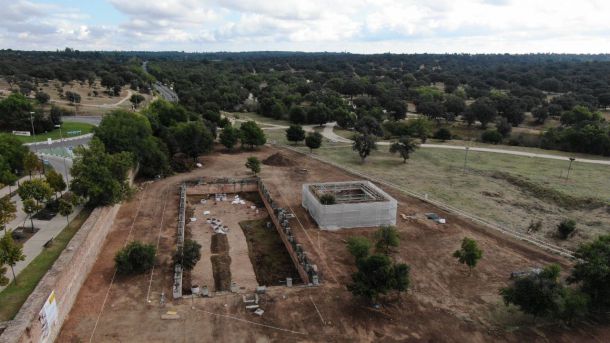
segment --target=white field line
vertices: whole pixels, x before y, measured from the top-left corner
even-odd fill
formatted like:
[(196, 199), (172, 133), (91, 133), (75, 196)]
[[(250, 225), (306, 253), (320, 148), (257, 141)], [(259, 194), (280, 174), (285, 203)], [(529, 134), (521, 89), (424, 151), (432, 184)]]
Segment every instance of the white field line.
[[(109, 285), (105, 295), (104, 300), (101, 307), (89, 340), (90, 343), (93, 342), (93, 337), (102, 315), (112, 287), (117, 273), (117, 269), (115, 268), (111, 281), (110, 285)], [(129, 241), (137, 218), (140, 212), (142, 201), (144, 197), (145, 190), (144, 190), (139, 200), (138, 206), (125, 241), (123, 247), (125, 247)], [(147, 183), (146, 188), (149, 187)]]
[(195, 309), (195, 310), (211, 315), (230, 319), (243, 322), (250, 324), (264, 327), (274, 329), (280, 331), (296, 334), (302, 335), (306, 335), (309, 333), (304, 332), (300, 332), (282, 328), (269, 325), (263, 324), (233, 316), (211, 312), (204, 310), (196, 308)]
[[(169, 190), (169, 186), (166, 186), (165, 195), (165, 200), (163, 206), (161, 219), (159, 227), (155, 253), (155, 259), (157, 255), (159, 247), (161, 234), (163, 227), (165, 211), (168, 197)], [(150, 297), (149, 299), (150, 294), (153, 277), (154, 272), (155, 268), (155, 264), (153, 264), (151, 271), (149, 283), (148, 287), (147, 296), (146, 298), (148, 303), (150, 302)]]

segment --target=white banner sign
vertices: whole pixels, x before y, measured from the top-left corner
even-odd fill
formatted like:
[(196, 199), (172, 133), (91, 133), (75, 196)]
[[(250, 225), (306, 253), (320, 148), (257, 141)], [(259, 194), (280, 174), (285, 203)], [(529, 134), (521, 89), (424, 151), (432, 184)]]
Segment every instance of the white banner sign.
[(31, 133), (28, 131), (12, 131), (13, 136), (14, 135), (23, 136), (31, 136)]
[(42, 325), (42, 334), (40, 338), (40, 343), (46, 343), (53, 328), (56, 324), (58, 315), (58, 311), (56, 299), (54, 291), (52, 291), (45, 303), (43, 307), (39, 313), (39, 318), (38, 318)]

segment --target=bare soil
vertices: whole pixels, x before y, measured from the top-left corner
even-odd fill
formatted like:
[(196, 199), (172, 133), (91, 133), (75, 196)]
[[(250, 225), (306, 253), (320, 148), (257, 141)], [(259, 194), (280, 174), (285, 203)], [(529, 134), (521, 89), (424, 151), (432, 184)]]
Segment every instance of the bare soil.
[[(281, 151), (307, 173), (297, 173), (291, 168), (262, 167), (261, 176), (278, 205), (290, 209), (297, 217), (291, 225), (294, 233), (320, 271), (323, 283), (318, 287), (270, 287), (260, 302), (265, 312), (261, 318), (246, 310), (240, 295), (231, 294), (209, 298), (171, 300), (172, 271), (170, 262), (176, 235), (178, 183), (182, 180), (203, 176), (244, 177), (250, 175), (243, 165), (247, 157), (253, 155), (261, 159), (279, 151), (267, 146), (257, 151), (238, 154), (214, 154), (201, 158), (204, 168), (158, 181), (143, 187), (134, 198), (123, 205), (99, 257), (81, 290), (68, 319), (64, 324), (58, 342), (92, 341), (97, 342), (268, 342), (273, 341), (326, 342), (603, 342), (610, 340), (610, 325), (597, 322), (576, 323), (568, 328), (521, 315), (501, 302), (498, 289), (506, 285), (511, 271), (558, 262), (565, 270), (571, 262), (451, 214), (390, 189), (383, 188), (398, 200), (398, 213), (416, 214), (416, 219), (397, 222), (401, 242), (393, 257), (411, 266), (411, 289), (397, 302), (395, 293), (388, 295), (377, 310), (353, 297), (346, 289), (355, 262), (345, 247), (346, 238), (355, 235), (372, 236), (374, 229), (339, 230), (335, 232), (321, 231), (301, 207), (300, 186), (305, 182), (358, 180), (354, 176), (305, 156), (286, 151)], [(151, 274), (129, 277), (114, 278), (113, 255), (132, 238), (155, 244), (160, 236), (157, 263), (148, 292)], [(451, 255), (465, 236), (475, 239), (485, 253), (471, 276)], [(422, 215), (434, 211), (448, 220), (446, 225), (433, 224)], [(170, 310), (178, 312), (179, 320), (163, 320), (160, 316)], [(168, 301), (162, 306), (159, 301), (162, 291)]]
[(229, 249), (229, 246), (227, 236), (223, 234), (213, 234), (212, 236), (211, 247), (211, 253), (214, 254), (219, 254), (228, 253)]
[(239, 223), (246, 237), (248, 243), (249, 255), (255, 270), (257, 280), (260, 285), (280, 285), (289, 277), (293, 278), (293, 284), (300, 283), (300, 278), (295, 266), (282, 241), (275, 228), (276, 227), (267, 228), (265, 224), (271, 220), (267, 217), (259, 220), (245, 221)]
[(228, 254), (224, 253), (225, 254), (216, 254), (211, 256), (212, 269), (213, 273), (215, 290), (218, 291), (226, 291), (230, 290), (231, 280), (231, 272), (230, 268), (231, 264), (231, 258)]

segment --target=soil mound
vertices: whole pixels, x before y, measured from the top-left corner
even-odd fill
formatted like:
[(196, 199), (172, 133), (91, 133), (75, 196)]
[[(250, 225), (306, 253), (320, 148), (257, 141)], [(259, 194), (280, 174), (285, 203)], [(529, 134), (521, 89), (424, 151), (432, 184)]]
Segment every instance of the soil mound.
[(266, 159), (261, 162), (266, 165), (277, 166), (293, 166), (294, 162), (286, 157), (282, 154), (278, 152), (270, 156)]

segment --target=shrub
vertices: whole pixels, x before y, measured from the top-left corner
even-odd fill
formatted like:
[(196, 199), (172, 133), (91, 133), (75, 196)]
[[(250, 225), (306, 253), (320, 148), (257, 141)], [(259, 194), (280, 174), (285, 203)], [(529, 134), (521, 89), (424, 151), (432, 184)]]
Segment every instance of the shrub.
[(446, 140), (451, 140), (452, 136), (452, 135), (449, 129), (445, 128), (441, 128), (437, 130), (434, 135), (434, 138), (445, 141)]
[(501, 133), (496, 130), (486, 130), (481, 136), (481, 141), (487, 143), (498, 144), (502, 141), (503, 137)]
[(326, 193), (326, 194), (321, 195), (319, 199), (321, 204), (326, 205), (331, 205), (336, 203), (335, 195)]
[(358, 260), (367, 257), (369, 254), (372, 243), (365, 237), (359, 236), (355, 236), (351, 237), (347, 240), (347, 248), (351, 255), (355, 257), (357, 261)]
[(576, 222), (573, 220), (568, 219), (564, 219), (563, 221), (559, 223), (557, 227), (557, 231), (561, 239), (567, 239), (574, 231), (576, 227)]
[(153, 245), (148, 244), (144, 244), (138, 241), (133, 241), (117, 253), (115, 257), (115, 262), (118, 273), (127, 275), (143, 273), (151, 269), (154, 264), (155, 259), (156, 249)]
[(197, 242), (190, 239), (186, 239), (184, 243), (184, 248), (178, 248), (174, 255), (173, 259), (175, 264), (181, 264), (184, 270), (192, 270), (202, 256), (200, 251), (202, 246)]

